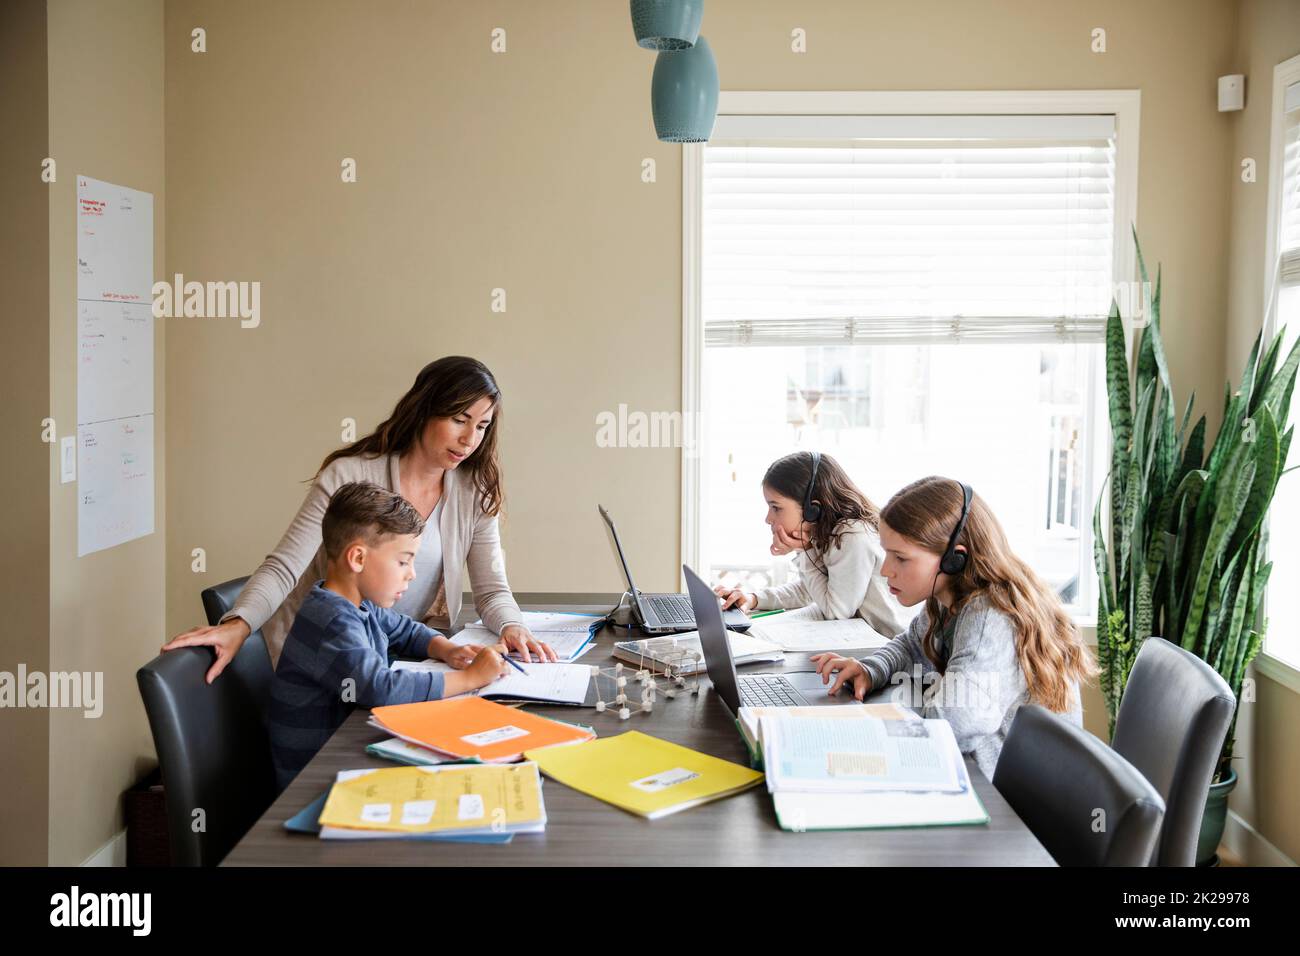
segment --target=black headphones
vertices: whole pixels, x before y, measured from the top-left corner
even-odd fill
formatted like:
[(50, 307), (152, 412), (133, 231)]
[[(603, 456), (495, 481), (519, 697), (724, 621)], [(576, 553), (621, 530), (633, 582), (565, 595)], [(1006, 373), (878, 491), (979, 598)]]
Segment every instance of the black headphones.
[(966, 522), (973, 497), (973, 491), (969, 485), (961, 482), (957, 482), (963, 490), (963, 503), (960, 518), (948, 542), (947, 548), (941, 558), (940, 569), (943, 573), (950, 575), (960, 574), (965, 569), (968, 559), (967, 552), (955, 551), (956, 544)]
[(807, 487), (802, 505), (802, 517), (805, 522), (812, 523), (819, 521), (822, 515), (822, 505), (812, 501), (817, 476), (821, 458), (820, 452), (811, 450), (812, 466), (811, 477)]

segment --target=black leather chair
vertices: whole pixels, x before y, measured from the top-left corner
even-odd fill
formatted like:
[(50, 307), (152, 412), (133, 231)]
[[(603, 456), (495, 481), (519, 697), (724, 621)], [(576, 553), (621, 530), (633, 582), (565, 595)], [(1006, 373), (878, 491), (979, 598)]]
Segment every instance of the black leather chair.
[(996, 764), (992, 783), (1061, 866), (1147, 866), (1158, 840), (1165, 802), (1139, 771), (1095, 736), (1040, 706), (1026, 704), (1018, 709)]
[(248, 580), (248, 576), (229, 580), (205, 589), (201, 593), (202, 602), (209, 625), (216, 625), (224, 614), (230, 610), (243, 587)]
[[(259, 632), (252, 634), (234, 660), (210, 686), (204, 679), (213, 659), (208, 648), (183, 648), (160, 655), (138, 671), (137, 677), (159, 759), (165, 794), (173, 865), (215, 866), (271, 804), (277, 795), (262, 701), (269, 697), (269, 658)], [(198, 810), (202, 810), (202, 829), (196, 832)]]
[(1165, 800), (1166, 810), (1161, 836), (1152, 858), (1154, 866), (1192, 866), (1195, 862), (1196, 847), (1212, 775), (1235, 710), (1236, 700), (1227, 682), (1203, 659), (1161, 638), (1149, 637), (1144, 641), (1128, 678), (1114, 728), (1112, 747), (1144, 774)]
[[(273, 673), (264, 639), (260, 629), (250, 634), (241, 650), (241, 654), (231, 666), (238, 666), (244, 673), (249, 686), (256, 692), (259, 710), (264, 719), (269, 711), (271, 681)], [(249, 577), (244, 576), (229, 580), (205, 589), (201, 593), (201, 599), (209, 625), (216, 625), (224, 614), (231, 609)], [(260, 652), (253, 650), (243, 651), (249, 648), (260, 648)]]
[[(183, 648), (163, 654), (138, 670), (137, 677), (159, 759), (165, 794), (173, 865), (205, 866), (217, 864), (278, 796), (271, 756), (267, 721), (273, 671), (260, 629), (247, 638), (234, 659), (210, 686), (204, 678), (214, 659), (210, 648)], [(207, 618), (214, 623), (230, 605), (220, 605), (224, 593), (232, 602), (243, 581), (233, 581), (202, 592)], [(195, 833), (196, 813), (203, 810), (203, 830)]]

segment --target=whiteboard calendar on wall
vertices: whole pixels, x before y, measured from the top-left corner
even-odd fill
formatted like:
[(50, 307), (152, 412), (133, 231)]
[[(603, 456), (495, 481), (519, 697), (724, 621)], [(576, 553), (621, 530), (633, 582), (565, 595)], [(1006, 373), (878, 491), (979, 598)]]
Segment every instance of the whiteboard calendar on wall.
[(83, 176), (77, 176), (77, 350), (78, 557), (154, 533), (154, 320), (152, 309), (153, 241), (153, 195)]

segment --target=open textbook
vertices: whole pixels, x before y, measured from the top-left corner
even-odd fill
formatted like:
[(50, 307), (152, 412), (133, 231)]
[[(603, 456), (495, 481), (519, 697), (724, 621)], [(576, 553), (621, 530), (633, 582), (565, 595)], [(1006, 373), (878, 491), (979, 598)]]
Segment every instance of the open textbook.
[(778, 823), (785, 829), (794, 831), (985, 824), (989, 817), (978, 797), (948, 721), (922, 718), (894, 704), (807, 708), (742, 708), (738, 722), (743, 733), (756, 726)]
[[(587, 665), (559, 663), (519, 663), (522, 672), (511, 667), (508, 674), (479, 689), (456, 696), (460, 697), (477, 696), (492, 700), (551, 703), (581, 706), (588, 700), (591, 667)], [(447, 672), (454, 669), (443, 661), (430, 660), (420, 661), (396, 661), (391, 666), (395, 670)]]
[(778, 708), (758, 719), (769, 792), (790, 791), (856, 793), (891, 790), (959, 792), (969, 785), (964, 779), (964, 762), (948, 721), (938, 719), (888, 720), (865, 714), (852, 719), (824, 714), (825, 708), (810, 708), (814, 713), (788, 714)]
[(872, 650), (885, 646), (891, 638), (876, 631), (862, 618), (824, 620), (805, 608), (797, 611), (758, 617), (747, 633), (752, 637), (778, 646), (787, 651), (811, 651), (862, 649)]

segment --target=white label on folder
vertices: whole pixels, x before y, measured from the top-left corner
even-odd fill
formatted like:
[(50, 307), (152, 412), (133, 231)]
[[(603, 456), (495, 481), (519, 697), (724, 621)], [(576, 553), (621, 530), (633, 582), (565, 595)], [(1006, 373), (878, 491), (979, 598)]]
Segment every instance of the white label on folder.
[(422, 800), (418, 801), (408, 801), (403, 804), (401, 823), (407, 825), (421, 825), (428, 824), (432, 819), (436, 804), (436, 800)]
[(459, 797), (458, 818), (462, 820), (480, 819), (484, 817), (484, 805), (482, 796), (478, 794), (463, 794)]
[(503, 741), (528, 735), (529, 731), (510, 725), (505, 726), (465, 736), (460, 739), (475, 746), (483, 747)]
[(391, 803), (364, 804), (361, 813), (361, 821), (369, 823), (389, 823), (391, 819), (392, 807)]
[(700, 774), (684, 768), (675, 768), (632, 782), (631, 785), (647, 793), (655, 793), (684, 782), (698, 778)]

